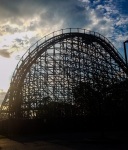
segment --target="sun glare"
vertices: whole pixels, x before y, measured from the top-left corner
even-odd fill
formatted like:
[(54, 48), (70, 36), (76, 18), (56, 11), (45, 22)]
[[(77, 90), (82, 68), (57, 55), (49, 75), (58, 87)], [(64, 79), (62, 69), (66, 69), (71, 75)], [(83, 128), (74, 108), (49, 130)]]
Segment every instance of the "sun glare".
[(18, 61), (18, 59), (17, 61), (14, 57), (10, 58), (4, 58), (0, 56), (0, 89), (6, 92), (8, 90), (12, 74), (15, 68)]

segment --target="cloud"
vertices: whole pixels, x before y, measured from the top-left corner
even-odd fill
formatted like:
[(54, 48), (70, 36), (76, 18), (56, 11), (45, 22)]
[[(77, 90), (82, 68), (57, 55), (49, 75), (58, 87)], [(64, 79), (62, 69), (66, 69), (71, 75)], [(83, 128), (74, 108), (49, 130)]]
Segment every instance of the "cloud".
[(9, 53), (7, 49), (0, 49), (0, 56), (8, 58), (10, 58), (11, 54), (10, 51)]
[(34, 23), (29, 26), (34, 29), (35, 24), (38, 28), (39, 26), (37, 25), (41, 25), (45, 27), (49, 24), (50, 25), (58, 24), (61, 20), (64, 20), (64, 25), (69, 25), (67, 26), (74, 25), (74, 23), (81, 26), (82, 22), (84, 22), (84, 17), (85, 19), (84, 12), (84, 7), (82, 6), (80, 1), (76, 0), (54, 0), (56, 1), (50, 0), (49, 1), (43, 0), (31, 0), (31, 2), (29, 1), (23, 0), (21, 1), (13, 0), (10, 2), (7, 0), (2, 0), (2, 5), (0, 5), (1, 13), (0, 17), (5, 21), (7, 20), (8, 19), (11, 23), (15, 23), (19, 25), (22, 23), (24, 24), (27, 19), (34, 18), (35, 16), (39, 16), (40, 18), (40, 23), (32, 22)]
[[(45, 1), (47, 0), (31, 0), (31, 2), (26, 0), (19, 1), (15, 0), (10, 1), (6, 0), (2, 0), (0, 7), (1, 12), (0, 15), (0, 24), (1, 22), (0, 28), (1, 40), (3, 37), (4, 44), (1, 45), (5, 45), (8, 44), (8, 48), (14, 48), (15, 46), (15, 50), (20, 49), (28, 50), (25, 48), (36, 42), (34, 40), (42, 38), (42, 36), (46, 35), (53, 31), (57, 30), (61, 28), (74, 27), (80, 27), (82, 28), (85, 24), (89, 24), (88, 20), (86, 19), (85, 18), (85, 8), (82, 2), (81, 2), (77, 0), (61, 0), (63, 1), (58, 0), (52, 1), (54, 0)], [(26, 38), (22, 36), (20, 36), (20, 34), (25, 33), (27, 34), (29, 32), (34, 32), (33, 37), (30, 37)], [(10, 58), (10, 54), (6, 51), (1, 51), (1, 56)]]
[(97, 3), (93, 3), (92, 7), (90, 8), (95, 9), (94, 14), (93, 16), (92, 14), (92, 19), (93, 17), (95, 21), (96, 19), (95, 23), (93, 22), (90, 28), (95, 31), (97, 31), (107, 37), (116, 47), (116, 48), (122, 52), (123, 48), (123, 40), (128, 39), (128, 27), (127, 23), (128, 21), (128, 17), (127, 19), (128, 12), (124, 14), (122, 10), (125, 5), (124, 6), (123, 5), (121, 10), (120, 5), (127, 2), (125, 0), (120, 2), (116, 0), (110, 0), (106, 1), (101, 1), (103, 2), (96, 4)]
[(76, 27), (88, 29), (98, 32), (111, 39), (115, 42), (119, 42), (119, 38), (113, 38), (117, 36), (116, 33), (118, 32), (121, 37), (123, 33), (117, 31), (121, 30), (127, 34), (127, 30), (128, 26), (126, 25), (128, 21), (127, 16), (124, 15), (123, 12), (121, 13), (120, 9), (121, 2), (110, 0), (106, 1), (96, 0), (91, 1), (87, 0), (46, 0), (30, 0), (32, 1), (24, 0), (20, 1), (14, 0), (10, 1), (6, 0), (1, 0), (0, 11), (1, 9), (0, 20), (1, 25), (0, 28), (0, 35), (10, 34), (12, 35), (17, 33), (17, 34), (24, 32), (36, 32), (33, 36), (26, 39), (21, 37), (15, 38), (12, 45), (16, 45), (19, 49), (26, 49), (25, 39), (27, 42), (27, 47), (35, 43), (34, 39), (39, 39), (43, 36), (48, 34), (53, 31), (62, 28), (72, 27)]

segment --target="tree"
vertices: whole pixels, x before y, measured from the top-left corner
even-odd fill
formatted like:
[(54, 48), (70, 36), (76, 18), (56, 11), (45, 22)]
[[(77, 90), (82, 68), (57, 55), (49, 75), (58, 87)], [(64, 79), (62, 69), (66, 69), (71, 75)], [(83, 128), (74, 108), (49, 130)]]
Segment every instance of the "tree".
[(100, 94), (92, 88), (90, 84), (85, 82), (79, 82), (79, 83), (73, 90), (73, 94), (75, 101), (75, 105), (76, 105), (78, 112), (77, 110), (77, 115), (84, 116), (90, 115), (94, 116), (98, 114), (99, 110), (99, 103), (101, 99)]

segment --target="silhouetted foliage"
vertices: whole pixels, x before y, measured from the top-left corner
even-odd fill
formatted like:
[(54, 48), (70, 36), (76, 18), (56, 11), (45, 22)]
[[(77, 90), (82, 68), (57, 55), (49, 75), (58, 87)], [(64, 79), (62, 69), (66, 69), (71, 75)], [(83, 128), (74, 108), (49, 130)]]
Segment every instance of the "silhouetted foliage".
[[(99, 91), (94, 89), (89, 83), (81, 82), (73, 89), (73, 93), (75, 105), (77, 109), (76, 113), (79, 117), (83, 116), (87, 118), (90, 118), (89, 121), (92, 117), (95, 121), (96, 124), (99, 119), (99, 126), (103, 126), (106, 128), (119, 128), (123, 123), (125, 127), (126, 123), (126, 119), (128, 115), (128, 81), (126, 80), (125, 82), (121, 82), (117, 84), (110, 86), (112, 87), (107, 87), (100, 90)], [(91, 125), (91, 120), (90, 123)]]
[(105, 114), (109, 116), (110, 116), (110, 115), (114, 117), (120, 116), (124, 117), (123, 116), (128, 114), (128, 82), (127, 80), (124, 82), (122, 82), (118, 84), (116, 84), (110, 88), (106, 89), (107, 93), (105, 100), (104, 106)]
[(91, 115), (94, 116), (98, 114), (99, 112), (99, 105), (101, 100), (100, 93), (99, 93), (92, 88), (89, 83), (81, 82), (73, 89), (73, 95), (75, 100), (74, 101), (77, 108), (77, 115), (82, 116), (82, 115), (85, 116)]
[(38, 110), (36, 114), (36, 118), (43, 118), (48, 119), (55, 118), (53, 119), (58, 118), (62, 118), (71, 117), (72, 115), (72, 110), (74, 106), (71, 105), (71, 104), (63, 102), (58, 102), (52, 101), (52, 99), (49, 95), (48, 97), (44, 97), (42, 100), (42, 102), (39, 106)]

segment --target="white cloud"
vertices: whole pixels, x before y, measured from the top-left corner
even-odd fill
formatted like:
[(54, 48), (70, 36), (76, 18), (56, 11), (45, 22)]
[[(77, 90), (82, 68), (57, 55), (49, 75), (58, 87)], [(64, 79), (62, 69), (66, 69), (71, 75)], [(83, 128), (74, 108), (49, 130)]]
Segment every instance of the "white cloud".
[(93, 3), (94, 5), (100, 3), (101, 0), (94, 0)]
[(80, 0), (80, 1), (85, 3), (88, 4), (90, 3), (90, 0)]
[(116, 24), (117, 26), (126, 25), (128, 24), (128, 18), (124, 17), (126, 18), (123, 17), (119, 17), (121, 18), (118, 18)]

